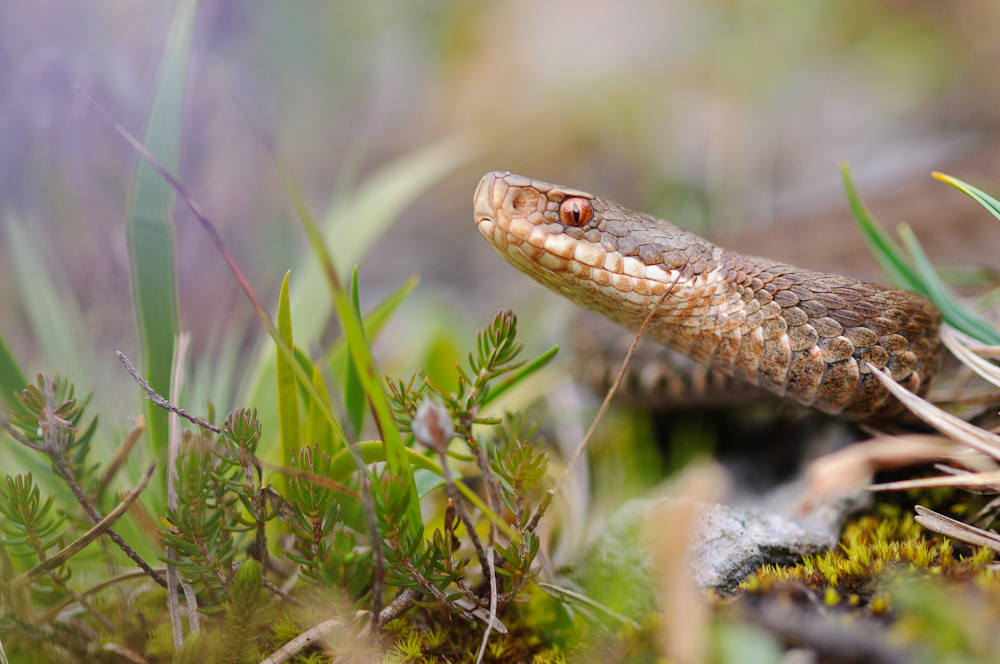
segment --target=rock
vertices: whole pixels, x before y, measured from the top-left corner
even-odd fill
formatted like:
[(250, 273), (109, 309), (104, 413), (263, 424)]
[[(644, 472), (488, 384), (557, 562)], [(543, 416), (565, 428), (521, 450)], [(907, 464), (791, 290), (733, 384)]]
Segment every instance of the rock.
[[(827, 506), (804, 518), (754, 508), (698, 503), (699, 524), (692, 538), (689, 562), (693, 579), (701, 589), (714, 591), (724, 596), (733, 595), (741, 581), (764, 565), (793, 564), (805, 556), (819, 553), (835, 545), (838, 539), (841, 519), (851, 502), (842, 500), (843, 507)], [(656, 607), (657, 572), (653, 567), (647, 532), (656, 525), (650, 518), (680, 501), (695, 502), (688, 498), (662, 497), (630, 501), (618, 510), (585, 553), (580, 564), (578, 578), (593, 598), (633, 617), (646, 615)]]

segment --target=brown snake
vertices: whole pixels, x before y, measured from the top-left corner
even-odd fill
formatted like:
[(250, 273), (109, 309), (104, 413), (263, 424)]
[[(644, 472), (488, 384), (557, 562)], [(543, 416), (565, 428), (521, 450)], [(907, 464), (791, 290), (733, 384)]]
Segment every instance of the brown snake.
[(940, 312), (925, 298), (895, 289), (724, 250), (695, 235), (592, 194), (503, 172), (485, 174), (474, 195), (475, 220), (481, 233), (505, 260), (546, 286), (628, 328), (636, 331), (662, 295), (670, 291), (646, 328), (648, 337), (705, 365), (821, 411), (857, 418), (894, 414), (902, 407), (867, 368), (868, 363), (887, 370), (904, 387), (917, 394), (925, 392), (938, 365)]

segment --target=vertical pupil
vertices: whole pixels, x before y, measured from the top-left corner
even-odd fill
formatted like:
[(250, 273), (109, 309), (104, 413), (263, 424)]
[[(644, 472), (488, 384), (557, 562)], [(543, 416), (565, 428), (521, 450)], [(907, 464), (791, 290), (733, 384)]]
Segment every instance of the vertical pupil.
[(581, 211), (578, 203), (574, 201), (572, 209), (574, 224), (579, 224), (581, 217)]

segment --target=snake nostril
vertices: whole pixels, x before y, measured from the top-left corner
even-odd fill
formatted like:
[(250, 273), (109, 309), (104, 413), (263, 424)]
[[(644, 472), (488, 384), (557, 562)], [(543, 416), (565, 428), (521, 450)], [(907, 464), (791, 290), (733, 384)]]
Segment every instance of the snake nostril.
[(513, 205), (515, 211), (522, 214), (536, 209), (539, 193), (533, 189), (524, 189), (514, 198)]

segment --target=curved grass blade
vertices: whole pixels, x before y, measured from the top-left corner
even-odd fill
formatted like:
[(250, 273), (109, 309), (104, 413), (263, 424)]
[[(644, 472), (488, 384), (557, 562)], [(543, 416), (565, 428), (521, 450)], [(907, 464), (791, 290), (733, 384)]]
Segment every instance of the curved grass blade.
[[(912, 230), (907, 224), (900, 224), (897, 229), (903, 246), (898, 245), (874, 220), (857, 195), (846, 162), (842, 162), (841, 166), (846, 190), (851, 209), (868, 246), (890, 279), (903, 288), (922, 294), (932, 300), (950, 325), (986, 343), (1000, 344), (1000, 332), (990, 324), (966, 310), (948, 290), (931, 264)], [(975, 188), (947, 176), (935, 173), (935, 176), (961, 189), (986, 206), (995, 214), (1000, 214), (1000, 203)]]
[[(386, 451), (386, 460), (393, 476), (401, 479), (410, 496), (406, 509), (408, 523), (414, 536), (422, 536), (423, 521), (420, 511), (419, 498), (404, 444), (365, 335), (361, 320), (343, 286), (330, 253), (290, 173), (277, 156), (272, 152), (272, 159), (295, 209), (312, 248), (323, 270), (334, 306), (342, 324), (349, 352), (369, 403)], [(348, 445), (359, 471), (364, 471), (364, 465), (352, 446)]]
[(558, 345), (554, 347), (523, 367), (514, 374), (492, 389), (490, 391), (483, 401), (483, 407), (489, 404), (530, 375), (538, 371), (547, 365), (556, 355), (559, 349)]
[[(75, 300), (67, 294), (67, 290), (64, 286), (68, 281), (64, 275), (46, 265), (43, 247), (40, 240), (35, 240), (26, 232), (25, 225), (9, 212), (5, 219), (6, 235), (10, 243), (10, 254), (21, 300), (31, 329), (32, 337), (38, 345), (44, 364), (51, 366), (59, 366), (61, 374), (75, 378), (93, 376), (94, 372), (79, 349), (86, 346), (86, 340), (80, 338), (81, 331), (86, 329), (83, 316)], [(21, 385), (19, 391), (25, 387), (26, 383)]]
[(898, 232), (905, 248), (912, 256), (923, 291), (941, 311), (945, 319), (949, 324), (984, 343), (995, 345), (1000, 344), (1000, 332), (993, 326), (981, 318), (974, 315), (963, 307), (956, 297), (952, 295), (938, 277), (927, 256), (912, 230), (907, 224), (899, 224)]
[(922, 289), (919, 278), (902, 249), (876, 221), (861, 200), (854, 186), (849, 167), (846, 161), (840, 163), (845, 190), (850, 208), (866, 243), (883, 270), (895, 284), (905, 289), (926, 294)]
[[(280, 353), (276, 355), (277, 403), (283, 466), (291, 466), (292, 450), (300, 446), (300, 421), (296, 380), (294, 370), (284, 355)], [(284, 275), (280, 291), (276, 325), (278, 333), (290, 347), (294, 348), (288, 286), (289, 272)]]
[(979, 189), (960, 180), (951, 176), (938, 172), (933, 172), (932, 176), (941, 181), (951, 185), (956, 188), (965, 193), (982, 205), (996, 217), (1000, 220), (1000, 202)]
[[(349, 423), (355, 436), (360, 435), (364, 422), (364, 417), (367, 398), (355, 364), (349, 353), (347, 359), (347, 366), (344, 387), (344, 404)], [(352, 308), (359, 320), (363, 320), (361, 313), (357, 265), (351, 274), (350, 295)]]
[[(332, 206), (325, 215), (323, 223), (326, 245), (333, 247), (338, 264), (351, 265), (358, 263), (376, 240), (414, 199), (437, 181), (473, 156), (478, 149), (475, 142), (465, 137), (452, 137), (402, 156), (375, 171), (351, 198), (343, 200)], [(322, 269), (316, 260), (307, 260), (291, 287), (291, 305), (294, 328), (299, 339), (317, 340), (330, 321), (334, 309), (326, 294)], [(273, 350), (268, 343), (262, 347), (242, 400), (258, 405), (258, 415), (266, 431), (273, 430), (276, 414), (265, 406), (273, 400)], [(278, 169), (285, 169), (274, 160)], [(335, 371), (334, 376), (344, 375)]]
[[(398, 158), (378, 170), (362, 184), (352, 198), (331, 205), (322, 222), (322, 237), (336, 265), (352, 265), (360, 262), (377, 240), (414, 200), (442, 177), (470, 159), (478, 148), (466, 136), (453, 136)], [(317, 337), (330, 317), (332, 307), (324, 295), (325, 286), (324, 267), (318, 262), (309, 262), (304, 268), (301, 281), (297, 280), (292, 289), (292, 306), (296, 329), (307, 338)]]
[(4, 406), (8, 409), (24, 416), (27, 412), (17, 395), (29, 385), (17, 362), (5, 341), (2, 335), (0, 335), (0, 397)]
[[(174, 191), (145, 160), (140, 160), (132, 187), (129, 232), (132, 285), (138, 333), (144, 361), (143, 375), (158, 394), (169, 394), (170, 374), (175, 335), (179, 327), (179, 316), (173, 220), (171, 216), (175, 201)], [(148, 116), (144, 144), (168, 172), (176, 172), (179, 159), (183, 105), (196, 3), (192, 0), (182, 0), (177, 6), (158, 72), (156, 89)], [(153, 449), (158, 458), (167, 448), (167, 412), (147, 401), (147, 424)]]
[[(398, 307), (419, 283), (418, 275), (413, 275), (398, 288), (370, 311), (364, 318), (364, 329), (366, 338), (374, 341)], [(341, 337), (331, 345), (326, 354), (327, 368), (334, 377), (344, 376), (348, 359), (348, 351), (345, 338)]]

